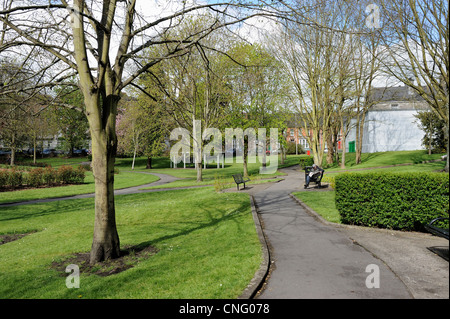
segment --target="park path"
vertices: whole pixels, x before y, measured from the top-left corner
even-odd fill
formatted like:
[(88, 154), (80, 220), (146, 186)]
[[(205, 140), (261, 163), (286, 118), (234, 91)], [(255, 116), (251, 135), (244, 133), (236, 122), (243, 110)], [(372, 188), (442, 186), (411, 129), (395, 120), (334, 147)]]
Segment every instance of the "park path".
[[(141, 189), (144, 188), (154, 186), (160, 186), (180, 179), (170, 175), (157, 173), (143, 172), (135, 172), (137, 173), (146, 174), (150, 174), (159, 177), (159, 180), (151, 183), (136, 186), (120, 189), (115, 190), (114, 193), (116, 195), (123, 195), (139, 193), (149, 192), (168, 190), (164, 188), (154, 189)], [(7, 207), (23, 205), (50, 202), (63, 200), (74, 199), (93, 198), (95, 195), (95, 193), (88, 193), (86, 194), (82, 194), (69, 196), (49, 198), (32, 200), (10, 203), (0, 204), (0, 208), (3, 207)], [(189, 187), (180, 187), (175, 189), (193, 188), (197, 186), (191, 186)]]
[[(300, 173), (294, 168), (281, 169), (288, 174), (283, 180), (261, 190), (254, 192), (253, 196), (263, 225), (264, 233), (269, 242), (272, 262), (272, 269), (264, 288), (257, 298), (262, 299), (269, 298), (273, 299), (344, 298), (393, 298), (400, 299), (412, 297), (404, 283), (380, 260), (363, 248), (355, 243), (347, 236), (338, 229), (319, 222), (309, 214), (289, 196), (290, 192), (303, 190), (304, 173)], [(366, 273), (366, 267), (374, 267), (368, 265), (376, 265), (381, 276), (380, 288), (367, 288), (366, 283), (367, 276), (374, 274), (372, 269)]]

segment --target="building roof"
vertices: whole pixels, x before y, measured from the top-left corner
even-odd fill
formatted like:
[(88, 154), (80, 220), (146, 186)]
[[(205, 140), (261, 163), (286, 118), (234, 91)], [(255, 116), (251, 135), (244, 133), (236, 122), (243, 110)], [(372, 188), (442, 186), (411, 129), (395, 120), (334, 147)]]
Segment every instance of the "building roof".
[(385, 87), (373, 88), (372, 93), (370, 97), (370, 102), (412, 102), (414, 101), (419, 102), (423, 102), (424, 100), (415, 90), (407, 86), (400, 86), (396, 87)]

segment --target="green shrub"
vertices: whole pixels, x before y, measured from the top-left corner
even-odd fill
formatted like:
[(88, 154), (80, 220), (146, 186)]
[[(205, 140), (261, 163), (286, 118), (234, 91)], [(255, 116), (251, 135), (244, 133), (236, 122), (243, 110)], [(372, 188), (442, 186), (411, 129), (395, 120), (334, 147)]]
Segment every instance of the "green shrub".
[(73, 168), (70, 166), (63, 166), (65, 165), (58, 167), (57, 176), (57, 181), (63, 183), (69, 184), (70, 183), (73, 171)]
[(22, 186), (25, 182), (27, 186), (36, 187), (44, 185), (49, 186), (57, 184), (74, 184), (83, 183), (85, 178), (85, 172), (84, 168), (80, 166), (76, 169), (70, 166), (62, 166), (58, 169), (54, 169), (51, 167), (30, 169), (28, 172), (23, 173), (22, 171), (15, 168), (11, 169), (0, 169), (0, 188), (13, 188)]
[(341, 174), (335, 177), (336, 201), (336, 207), (340, 214), (342, 223), (375, 227), (394, 229), (423, 231), (426, 224), (436, 217), (449, 217), (449, 175), (440, 173), (378, 173), (365, 174), (349, 173)]
[(84, 168), (80, 166), (77, 166), (79, 167), (75, 170), (74, 171), (72, 181), (72, 183), (83, 183), (85, 178), (85, 172), (86, 172)]
[(297, 144), (297, 146), (295, 142), (287, 142), (286, 150), (286, 154), (291, 155), (298, 153), (299, 154), (304, 154), (305, 152), (302, 145), (301, 144)]
[(9, 177), (9, 173), (8, 170), (4, 169), (0, 169), (0, 188), (8, 186), (7, 185)]
[(10, 170), (9, 171), (9, 175), (7, 184), (13, 188), (21, 186), (23, 182), (23, 176), (22, 172), (17, 170), (14, 168)]
[(57, 170), (52, 168), (53, 167), (46, 167), (43, 172), (43, 177), (42, 175), (43, 181), (43, 183), (48, 186), (50, 186), (56, 184), (58, 176), (58, 174)]
[(314, 160), (313, 157), (307, 156), (309, 157), (301, 157), (299, 163), (300, 167), (303, 168), (307, 166), (311, 166), (314, 164)]
[(26, 174), (26, 181), (27, 185), (32, 187), (36, 187), (40, 186), (44, 184), (43, 177), (44, 169), (40, 168), (35, 168), (31, 170)]
[(61, 166), (58, 168), (57, 175), (57, 181), (64, 184), (80, 183), (84, 183), (85, 173), (84, 169), (80, 166), (76, 169), (75, 168), (74, 170), (72, 166)]
[(218, 193), (222, 192), (225, 188), (226, 183), (225, 182), (222, 176), (217, 176), (219, 175), (215, 174), (214, 179), (214, 188), (217, 193)]
[(321, 183), (328, 183), (331, 188), (335, 189), (335, 176), (332, 176), (325, 174), (324, 175), (321, 181), (323, 182)]

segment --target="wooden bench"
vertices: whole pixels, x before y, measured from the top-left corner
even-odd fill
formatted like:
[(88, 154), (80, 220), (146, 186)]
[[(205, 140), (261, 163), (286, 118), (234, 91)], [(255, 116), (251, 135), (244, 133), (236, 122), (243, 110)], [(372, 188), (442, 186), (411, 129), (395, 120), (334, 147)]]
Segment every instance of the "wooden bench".
[(429, 224), (425, 225), (425, 229), (429, 232), (437, 236), (445, 238), (448, 240), (449, 240), (449, 230), (448, 228), (446, 229), (435, 226), (434, 223), (438, 221), (445, 220), (449, 221), (449, 218), (434, 218)]
[(236, 184), (237, 184), (237, 188), (239, 191), (239, 184), (243, 184), (244, 186), (244, 190), (245, 188), (245, 183), (250, 181), (250, 179), (248, 179), (244, 180), (242, 174), (234, 174), (236, 175), (232, 175)]
[[(324, 170), (321, 170), (323, 171), (319, 174), (315, 175), (310, 178), (310, 183), (313, 182), (317, 184), (318, 188), (322, 187), (321, 186), (321, 182), (324, 172)], [(313, 167), (311, 166), (307, 166), (303, 169), (305, 170), (305, 182), (306, 184), (306, 179)]]

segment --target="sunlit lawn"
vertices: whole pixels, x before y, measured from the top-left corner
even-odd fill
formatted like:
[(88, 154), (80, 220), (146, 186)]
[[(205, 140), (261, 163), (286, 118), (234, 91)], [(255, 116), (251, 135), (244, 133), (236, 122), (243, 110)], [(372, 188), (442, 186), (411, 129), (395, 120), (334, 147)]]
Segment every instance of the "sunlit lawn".
[[(69, 196), (95, 192), (95, 187), (94, 178), (92, 172), (86, 172), (85, 182), (83, 184), (63, 186), (47, 188), (43, 187), (41, 188), (27, 189), (4, 192), (0, 192), (0, 203), (4, 203), (15, 202), (45, 198)], [(122, 171), (115, 175), (114, 179), (115, 181), (114, 185), (115, 189), (119, 189), (151, 183), (160, 179), (154, 175)]]
[[(261, 249), (251, 214), (248, 195), (233, 193), (216, 193), (212, 186), (200, 189), (180, 190), (116, 196), (116, 218), (122, 246), (152, 245), (160, 251), (149, 258), (140, 260), (134, 267), (120, 273), (106, 277), (82, 273), (80, 289), (68, 289), (65, 284), (65, 274), (51, 268), (52, 261), (63, 261), (72, 254), (79, 252), (88, 252), (92, 241), (94, 214), (94, 199), (86, 199), (58, 201), (47, 203), (0, 208), (0, 234), (32, 233), (18, 240), (0, 245), (0, 298), (236, 298), (245, 288), (261, 263)], [(131, 159), (117, 158), (116, 163), (120, 173), (115, 176), (115, 189), (151, 183), (159, 178), (142, 171), (169, 174), (183, 179), (170, 186), (182, 186), (197, 185), (195, 168), (169, 168), (168, 158), (153, 159), (153, 170), (145, 170), (146, 158), (137, 158), (135, 171), (131, 173)], [(0, 203), (42, 198), (65, 196), (93, 192), (94, 184), (92, 173), (87, 172), (85, 184), (4, 192), (0, 192)], [(363, 165), (352, 165), (352, 154), (348, 155), (347, 169), (375, 167), (406, 163), (416, 163), (441, 156), (436, 154), (430, 158), (424, 151), (363, 154)], [(334, 190), (317, 192), (311, 191), (294, 193), (305, 203), (329, 221), (339, 222), (339, 215), (334, 205)], [(214, 184), (217, 179), (232, 185), (232, 175), (243, 171), (241, 163), (226, 163), (224, 169), (211, 165), (203, 171), (204, 185)], [(389, 167), (375, 170), (414, 171), (434, 171), (443, 169), (445, 162)], [(282, 175), (280, 171), (270, 175), (260, 174), (261, 163), (249, 163), (250, 178), (256, 183)], [(81, 160), (69, 163), (66, 159), (46, 159), (55, 167), (65, 164), (77, 165)], [(336, 167), (326, 168), (325, 176), (334, 176), (342, 171)], [(299, 156), (289, 156), (284, 166), (299, 164)], [(284, 167), (279, 160), (279, 168)]]
[[(168, 157), (162, 157), (153, 159), (153, 169), (145, 169), (147, 157), (141, 157), (136, 159), (135, 169), (131, 171), (131, 158), (116, 158), (116, 164), (119, 174), (115, 174), (115, 189), (119, 189), (147, 184), (158, 180), (158, 177), (150, 174), (142, 174), (142, 172), (151, 173), (161, 173), (171, 175), (180, 178), (181, 180), (161, 186), (157, 186), (157, 188), (166, 187), (177, 187), (196, 186), (213, 185), (217, 179), (227, 187), (234, 187), (233, 174), (243, 173), (243, 163), (227, 163), (224, 169), (220, 168), (218, 170), (216, 164), (210, 164), (207, 169), (203, 169), (203, 182), (196, 182), (196, 171), (193, 167), (183, 169), (180, 163), (178, 169), (168, 167), (170, 166)], [(47, 188), (26, 189), (18, 191), (0, 192), (0, 203), (6, 203), (54, 197), (62, 197), (95, 192), (94, 181), (92, 172), (86, 172), (85, 184), (79, 185), (75, 185)], [(268, 179), (272, 180), (276, 176), (281, 176), (286, 174), (278, 171), (273, 174), (260, 174), (260, 170), (261, 164), (255, 160), (256, 163), (248, 163), (251, 182), (249, 184), (262, 182), (259, 180)], [(55, 157), (49, 158), (38, 159), (38, 163), (42, 162), (57, 167), (63, 165), (78, 165), (88, 159), (84, 158), (66, 158)], [(298, 156), (289, 156), (284, 166), (279, 160), (279, 168), (291, 165), (298, 164)]]
[(15, 241), (0, 245), (0, 298), (235, 298), (239, 296), (253, 277), (261, 262), (261, 249), (252, 218), (248, 194), (216, 193), (212, 188), (208, 188), (116, 196), (116, 210), (118, 230), (122, 246), (131, 245), (151, 245), (160, 250), (155, 255), (141, 261), (134, 267), (120, 273), (106, 277), (81, 274), (80, 289), (68, 289), (65, 284), (66, 274), (50, 268), (52, 261), (61, 260), (73, 253), (89, 251), (92, 240), (94, 213), (93, 199), (69, 200), (39, 204), (0, 208), (0, 234), (35, 232)]
[[(177, 187), (199, 185), (213, 185), (215, 180), (219, 179), (226, 184), (233, 185), (234, 181), (232, 175), (238, 173), (243, 174), (243, 164), (235, 159), (233, 163), (225, 163), (224, 168), (218, 168), (216, 163), (209, 164), (206, 169), (202, 169), (202, 182), (197, 182), (197, 172), (192, 163), (188, 164), (186, 168), (183, 168), (183, 163), (179, 163), (177, 168), (170, 168), (169, 159), (164, 157), (153, 159), (153, 168), (149, 170), (145, 169), (147, 160), (144, 156), (136, 159), (135, 168), (136, 171), (145, 171), (153, 173), (161, 173), (171, 175), (183, 179), (160, 187)], [(248, 184), (264, 179), (269, 179), (286, 174), (278, 170), (270, 174), (263, 174), (259, 171), (262, 165), (257, 158), (253, 158), (253, 164), (249, 161), (248, 166), (248, 170), (251, 182)], [(287, 157), (285, 163), (281, 164), (280, 155), (278, 159), (277, 169), (298, 164), (300, 156), (292, 155)], [(116, 160), (116, 166), (123, 170), (131, 168), (132, 159), (126, 158), (120, 158)]]
[[(396, 151), (388, 152), (366, 153), (362, 153), (362, 161), (360, 164), (356, 165), (355, 159), (356, 155), (355, 153), (346, 153), (346, 169), (358, 169), (376, 167), (388, 166), (392, 165), (411, 164), (419, 164), (425, 161), (435, 160), (440, 159), (443, 154), (434, 154), (428, 155), (428, 152), (424, 150), (415, 150), (413, 151)], [(334, 171), (341, 171), (337, 164), (333, 164), (327, 170)]]

